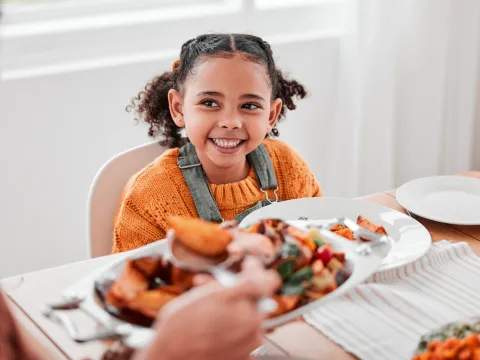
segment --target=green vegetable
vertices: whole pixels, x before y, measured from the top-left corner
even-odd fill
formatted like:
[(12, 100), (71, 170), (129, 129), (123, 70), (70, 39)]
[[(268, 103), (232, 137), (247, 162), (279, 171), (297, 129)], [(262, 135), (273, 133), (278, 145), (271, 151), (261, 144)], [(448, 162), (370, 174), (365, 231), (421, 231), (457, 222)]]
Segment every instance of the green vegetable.
[(294, 244), (286, 243), (284, 243), (280, 250), (280, 256), (281, 258), (298, 257), (301, 255), (301, 252), (298, 246)]
[(289, 260), (282, 263), (277, 267), (277, 271), (284, 282), (294, 273), (295, 267), (295, 261), (293, 260)]
[(320, 239), (314, 239), (314, 241), (318, 248), (319, 247), (320, 247), (326, 244), (327, 243)]
[(309, 282), (313, 277), (313, 271), (311, 267), (305, 267), (292, 274), (286, 282), (284, 278), (284, 285), (280, 290), (280, 294), (285, 295), (292, 295), (301, 294), (306, 291), (306, 287), (305, 282)]
[(288, 280), (288, 284), (294, 285), (296, 284), (300, 284), (305, 281), (310, 281), (313, 277), (313, 271), (311, 267), (306, 267), (299, 270), (292, 275)]

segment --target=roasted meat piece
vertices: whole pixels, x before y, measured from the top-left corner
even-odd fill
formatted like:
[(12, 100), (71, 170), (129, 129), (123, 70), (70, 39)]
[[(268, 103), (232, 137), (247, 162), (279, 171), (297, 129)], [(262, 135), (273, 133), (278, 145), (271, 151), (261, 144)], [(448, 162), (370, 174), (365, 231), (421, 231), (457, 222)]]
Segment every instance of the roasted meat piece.
[(135, 310), (149, 317), (154, 318), (164, 305), (179, 295), (165, 290), (169, 287), (163, 287), (153, 290), (145, 291), (140, 293), (133, 299), (128, 303), (128, 307), (133, 310)]
[(362, 227), (375, 233), (383, 235), (387, 235), (387, 233), (384, 227), (373, 223), (366, 218), (360, 215), (357, 219), (357, 224)]
[(175, 241), (179, 241), (183, 245), (198, 254), (206, 256), (219, 256), (226, 253), (228, 245), (233, 241), (233, 234), (228, 230), (221, 227), (217, 224), (206, 222), (200, 219), (188, 219), (177, 217), (171, 217), (169, 221), (175, 235)]
[(107, 300), (110, 304), (119, 308), (123, 308), (126, 304), (140, 293), (148, 289), (149, 285), (149, 281), (134, 265), (134, 260), (128, 259), (126, 262), (125, 267), (118, 279), (113, 283), (107, 295)]

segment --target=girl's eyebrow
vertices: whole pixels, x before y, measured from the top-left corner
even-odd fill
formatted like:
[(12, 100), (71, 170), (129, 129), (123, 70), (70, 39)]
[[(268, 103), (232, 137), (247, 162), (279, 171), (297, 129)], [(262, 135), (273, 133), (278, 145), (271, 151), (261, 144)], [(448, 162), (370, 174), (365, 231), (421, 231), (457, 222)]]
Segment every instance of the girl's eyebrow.
[[(203, 92), (199, 92), (196, 96), (212, 96), (223, 97), (225, 96), (221, 93), (216, 91), (201, 91)], [(242, 99), (255, 99), (260, 100), (266, 102), (264, 98), (262, 96), (255, 94), (244, 94), (239, 97)]]
[(222, 93), (214, 91), (201, 91), (203, 92), (199, 92), (196, 96), (198, 97), (201, 96), (205, 96), (205, 95), (209, 96), (213, 96), (224, 97), (224, 95)]
[(255, 94), (245, 94), (240, 97), (240, 98), (245, 99), (255, 99), (260, 100), (264, 102), (266, 102), (264, 98), (262, 96)]

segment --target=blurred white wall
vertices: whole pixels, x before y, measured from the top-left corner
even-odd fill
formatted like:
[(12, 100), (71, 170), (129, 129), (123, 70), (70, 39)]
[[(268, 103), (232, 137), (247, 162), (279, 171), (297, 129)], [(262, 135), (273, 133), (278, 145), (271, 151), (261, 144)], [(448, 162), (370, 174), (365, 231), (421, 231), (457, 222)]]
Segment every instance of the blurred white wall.
[(51, 4), (6, 9), (0, 34), (1, 57), (0, 110), (0, 277), (62, 264), (86, 258), (86, 202), (90, 184), (99, 167), (116, 153), (148, 141), (145, 126), (134, 124), (132, 115), (124, 112), (124, 106), (153, 76), (170, 68), (184, 41), (201, 33), (213, 31), (248, 32), (262, 36), (271, 42), (279, 66), (306, 85), (312, 94), (280, 125), (281, 139), (293, 145), (308, 162), (320, 181), (326, 195), (347, 197), (387, 190), (415, 177), (480, 169), (480, 120), (478, 116), (479, 20), (479, 0), (404, 0), (391, 3), (381, 0), (59, 0)]
[[(245, 31), (265, 36), (271, 41), (279, 66), (308, 87), (311, 96), (299, 103), (298, 110), (291, 113), (280, 127), (281, 138), (294, 146), (310, 164), (324, 186), (328, 188), (328, 177), (321, 169), (328, 160), (327, 134), (322, 131), (332, 119), (338, 72), (338, 55), (341, 24), (341, 1), (323, 3), (308, 1), (302, 6), (259, 10), (240, 8), (227, 8), (224, 15), (208, 16), (209, 9), (203, 8), (204, 16), (190, 14), (190, 19), (172, 21), (151, 19), (151, 12), (138, 17), (136, 24), (95, 26), (80, 22), (85, 28), (73, 30), (72, 22), (47, 23), (36, 27), (29, 27), (29, 23), (6, 25), (3, 30), (2, 79), (0, 90), (0, 162), (2, 166), (0, 181), (0, 277), (84, 259), (86, 255), (86, 202), (90, 184), (99, 167), (112, 156), (126, 149), (148, 141), (145, 126), (135, 126), (132, 115), (124, 111), (124, 106), (153, 76), (170, 68), (179, 51), (182, 42), (202, 32), (215, 31)], [(117, 22), (131, 20), (120, 13)]]

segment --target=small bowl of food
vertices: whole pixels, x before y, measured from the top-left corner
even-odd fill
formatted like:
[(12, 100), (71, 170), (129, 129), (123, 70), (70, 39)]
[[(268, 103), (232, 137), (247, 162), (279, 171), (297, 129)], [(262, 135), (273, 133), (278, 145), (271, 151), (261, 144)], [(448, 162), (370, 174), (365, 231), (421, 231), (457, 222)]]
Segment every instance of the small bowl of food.
[(464, 320), (452, 322), (442, 326), (422, 336), (411, 360), (480, 360), (480, 316), (474, 317)]

